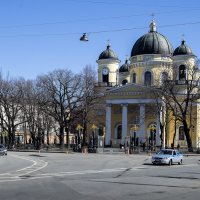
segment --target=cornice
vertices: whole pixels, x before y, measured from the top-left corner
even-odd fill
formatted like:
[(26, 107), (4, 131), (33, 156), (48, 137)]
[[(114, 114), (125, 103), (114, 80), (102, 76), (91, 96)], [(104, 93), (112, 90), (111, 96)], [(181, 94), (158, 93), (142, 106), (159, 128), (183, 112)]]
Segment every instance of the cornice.
[(125, 91), (127, 92), (108, 92), (107, 91), (106, 96), (125, 96), (134, 95), (138, 95), (145, 94), (145, 96), (147, 92), (145, 91), (139, 91), (135, 92), (131, 91), (133, 92)]

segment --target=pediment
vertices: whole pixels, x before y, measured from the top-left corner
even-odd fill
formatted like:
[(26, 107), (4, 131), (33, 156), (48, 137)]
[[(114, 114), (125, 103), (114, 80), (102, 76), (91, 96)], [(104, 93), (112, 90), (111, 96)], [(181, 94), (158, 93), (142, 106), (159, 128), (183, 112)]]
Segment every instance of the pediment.
[(116, 87), (111, 89), (106, 92), (107, 97), (108, 96), (111, 95), (124, 94), (128, 95), (129, 94), (140, 94), (149, 93), (151, 92), (151, 88), (150, 87), (136, 84), (131, 83), (133, 84), (129, 84), (122, 86), (116, 86)]

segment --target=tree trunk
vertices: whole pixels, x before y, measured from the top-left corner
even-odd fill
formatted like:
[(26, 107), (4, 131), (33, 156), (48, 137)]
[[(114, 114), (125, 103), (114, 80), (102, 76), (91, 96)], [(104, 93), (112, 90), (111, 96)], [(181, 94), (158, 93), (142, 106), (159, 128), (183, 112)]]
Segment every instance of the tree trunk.
[(63, 149), (64, 149), (64, 126), (60, 126), (60, 148)]
[(49, 145), (49, 130), (47, 130), (47, 145)]
[(187, 122), (185, 119), (183, 122), (184, 130), (187, 142), (188, 147), (188, 151), (191, 152), (193, 152), (192, 141), (190, 135), (190, 129), (188, 127)]
[(83, 128), (83, 146), (86, 146), (87, 142), (87, 127), (86, 123), (84, 123)]
[(160, 135), (161, 143), (161, 147), (163, 147), (163, 129), (164, 127), (160, 121), (160, 130), (161, 134)]
[(10, 128), (8, 128), (8, 147), (11, 149), (13, 147), (12, 140), (12, 132)]
[(69, 136), (69, 128), (66, 128), (66, 142), (67, 148), (68, 150), (70, 145)]
[(175, 146), (175, 142), (176, 132), (176, 126), (177, 120), (175, 119), (174, 131), (173, 140), (172, 146), (174, 147)]
[(15, 130), (13, 130), (12, 133), (12, 146), (15, 145)]
[(31, 137), (32, 141), (31, 142), (34, 146), (35, 148), (36, 146), (36, 144), (35, 133), (31, 133)]

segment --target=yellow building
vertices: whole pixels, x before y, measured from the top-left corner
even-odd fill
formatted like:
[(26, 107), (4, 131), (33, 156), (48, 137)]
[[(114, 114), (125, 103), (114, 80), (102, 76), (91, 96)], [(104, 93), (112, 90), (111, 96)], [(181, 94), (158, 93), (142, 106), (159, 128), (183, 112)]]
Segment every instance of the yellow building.
[[(98, 65), (98, 81), (96, 88), (101, 97), (94, 111), (95, 115), (93, 122), (98, 126), (105, 129), (105, 144), (117, 147), (130, 141), (129, 136), (134, 137), (134, 143), (140, 144), (146, 142), (148, 146), (149, 144), (160, 147), (162, 138), (165, 142), (163, 146), (170, 146), (173, 141), (174, 129), (176, 129), (176, 133), (174, 145), (180, 144), (182, 147), (186, 147), (187, 143), (184, 135), (183, 134), (182, 124), (177, 123), (175, 127), (173, 119), (167, 126), (166, 132), (161, 139), (160, 121), (163, 121), (163, 114), (158, 109), (157, 102), (151, 88), (153, 87), (162, 85), (163, 80), (169, 77), (176, 81), (181, 81), (188, 67), (194, 67), (195, 63), (196, 57), (192, 52), (191, 48), (187, 46), (184, 40), (182, 41), (181, 45), (174, 50), (167, 38), (156, 31), (156, 24), (153, 19), (150, 25), (150, 29), (148, 33), (140, 37), (133, 46), (131, 53), (130, 58), (126, 60), (124, 64), (120, 66), (120, 61), (108, 43), (107, 49), (101, 53), (97, 61)], [(200, 128), (198, 116), (199, 110), (199, 106), (195, 104), (193, 124), (194, 128), (192, 132), (192, 141), (194, 147), (200, 147)]]

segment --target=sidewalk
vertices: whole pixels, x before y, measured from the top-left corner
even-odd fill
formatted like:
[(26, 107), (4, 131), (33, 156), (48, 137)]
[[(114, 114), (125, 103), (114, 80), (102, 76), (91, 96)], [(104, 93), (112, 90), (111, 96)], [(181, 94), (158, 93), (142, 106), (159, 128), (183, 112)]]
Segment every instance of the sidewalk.
[[(94, 154), (111, 155), (124, 155), (122, 154), (129, 156), (135, 155), (142, 156), (152, 156), (157, 151), (135, 151), (131, 153), (121, 149), (121, 150), (106, 149), (106, 148), (100, 153), (91, 153), (75, 152), (71, 149), (62, 149), (64, 150), (57, 148), (52, 148), (50, 149), (43, 149), (39, 150), (31, 149), (8, 149), (8, 151), (15, 152), (24, 152), (47, 153), (59, 153), (76, 154), (91, 154), (96, 155)], [(200, 154), (199, 154), (195, 152), (181, 152), (184, 156), (188, 157), (189, 156), (200, 156)]]
[(43, 149), (39, 150), (31, 149), (8, 149), (8, 151), (15, 152), (32, 152), (39, 153), (37, 152), (44, 153), (77, 153), (72, 151), (73, 150), (64, 149), (62, 150), (58, 148), (54, 148), (56, 149), (48, 149), (50, 150)]

